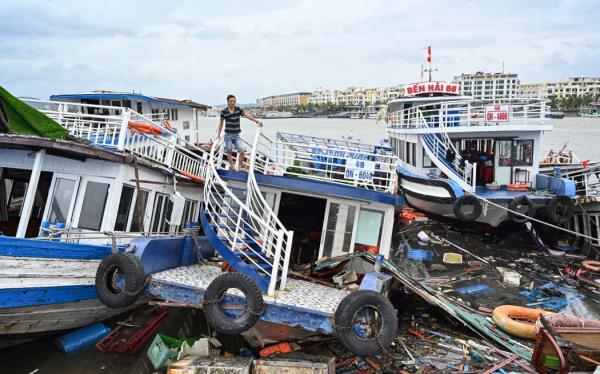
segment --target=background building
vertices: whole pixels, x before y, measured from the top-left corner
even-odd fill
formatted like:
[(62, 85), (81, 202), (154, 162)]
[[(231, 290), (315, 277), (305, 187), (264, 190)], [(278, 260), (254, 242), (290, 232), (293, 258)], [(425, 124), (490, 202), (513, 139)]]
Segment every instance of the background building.
[(374, 104), (384, 104), (391, 100), (400, 96), (401, 92), (401, 86), (394, 86), (390, 87), (369, 88), (355, 87), (350, 87), (340, 90), (325, 90), (320, 88), (314, 91), (310, 97), (310, 103), (315, 105), (328, 104), (350, 106), (366, 106)]
[(548, 82), (525, 84), (521, 84), (521, 88), (520, 93), (521, 97), (534, 97), (547, 98), (553, 96), (561, 98), (572, 96), (600, 95), (600, 77), (572, 77), (567, 80), (559, 82)]
[(262, 98), (257, 100), (257, 104), (260, 108), (265, 109), (270, 109), (272, 110), (280, 108), (289, 107), (294, 107), (308, 104), (311, 93), (307, 92), (296, 92), (298, 93), (293, 93), (278, 95), (271, 96)]
[[(198, 117), (205, 116), (210, 106), (198, 103), (191, 100), (180, 100), (147, 96), (140, 93), (131, 93), (107, 91), (92, 91), (84, 93), (66, 94), (52, 95), (49, 100), (118, 107), (128, 107), (139, 113), (151, 116), (156, 120), (166, 119), (177, 132), (181, 136), (186, 140), (191, 142), (200, 143), (198, 132)], [(107, 108), (96, 108), (92, 114), (110, 115), (112, 110)]]
[(504, 73), (491, 73), (477, 72), (474, 74), (462, 74), (453, 78), (453, 82), (460, 84), (460, 90), (464, 96), (471, 96), (475, 99), (483, 100), (487, 100), (499, 98), (515, 98), (519, 96), (520, 84), (518, 74)]

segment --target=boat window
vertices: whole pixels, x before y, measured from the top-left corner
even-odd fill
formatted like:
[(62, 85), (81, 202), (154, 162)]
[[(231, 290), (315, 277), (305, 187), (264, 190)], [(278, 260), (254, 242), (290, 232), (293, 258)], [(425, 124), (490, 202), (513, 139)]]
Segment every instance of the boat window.
[[(173, 207), (173, 202), (171, 199), (167, 198), (165, 203), (165, 207), (162, 218), (161, 217), (162, 223), (161, 228), (161, 232), (165, 233), (170, 231), (170, 223)], [(178, 223), (174, 223), (172, 224), (176, 224)]]
[(379, 211), (361, 208), (359, 214), (354, 249), (356, 251), (365, 251), (369, 250), (378, 251), (380, 243), (384, 216), (383, 212)]
[(531, 166), (533, 163), (533, 140), (514, 140), (513, 157), (513, 161), (515, 166)]
[(499, 160), (499, 166), (531, 166), (533, 163), (533, 140), (499, 140), (497, 143), (497, 149)]
[(496, 142), (496, 151), (498, 154), (498, 166), (511, 166), (512, 164), (511, 158), (512, 148), (512, 140), (500, 140)]
[(354, 224), (355, 219), (356, 207), (337, 203), (330, 203), (329, 211), (327, 220), (325, 238), (323, 250), (323, 256), (331, 257), (340, 255), (349, 252)]
[(65, 223), (68, 217), (75, 186), (75, 181), (73, 180), (61, 178), (57, 178), (55, 183), (49, 217), (49, 221), (53, 224), (58, 222)]
[(141, 190), (138, 197), (136, 192), (136, 203), (134, 205), (134, 209), (133, 213), (132, 220), (129, 231), (132, 232), (142, 232), (144, 225), (143, 225), (149, 193), (149, 191)]
[(180, 222), (181, 227), (184, 227), (185, 223), (190, 222), (195, 222), (197, 221), (196, 216), (195, 217), (196, 211), (197, 201), (192, 200), (188, 200), (186, 199), (184, 204), (184, 208), (181, 223)]
[(136, 103), (136, 111), (141, 114), (143, 111), (143, 106), (142, 102), (138, 101)]
[(432, 161), (431, 160), (427, 154), (424, 148), (422, 150), (423, 159), (422, 160), (422, 164), (424, 168), (432, 167), (433, 165)]
[(78, 228), (93, 230), (100, 230), (105, 209), (108, 192), (110, 184), (104, 183), (89, 181), (87, 184), (84, 197), (78, 224)]
[(131, 186), (124, 185), (122, 191), (118, 208), (114, 231), (126, 231), (128, 221), (133, 200), (135, 189)]
[(159, 193), (156, 193), (153, 211), (152, 218), (151, 228), (150, 232), (158, 232), (159, 227), (161, 227), (161, 224), (164, 219), (163, 210), (164, 212), (165, 202), (167, 199), (167, 195)]
[(12, 183), (12, 187), (10, 190), (10, 196), (8, 200), (7, 208), (8, 214), (8, 218), (16, 218), (20, 217), (22, 206), (25, 196), (27, 189), (28, 183), (23, 181), (13, 180)]

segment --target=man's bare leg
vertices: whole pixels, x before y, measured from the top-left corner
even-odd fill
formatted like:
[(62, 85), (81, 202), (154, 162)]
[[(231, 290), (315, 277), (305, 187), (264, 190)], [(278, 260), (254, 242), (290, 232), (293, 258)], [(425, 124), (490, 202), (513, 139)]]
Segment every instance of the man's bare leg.
[(227, 153), (227, 157), (230, 167), (231, 170), (234, 171), (236, 170), (235, 167), (234, 163), (233, 158), (232, 152), (231, 151)]
[(238, 163), (238, 170), (243, 170), (244, 154), (244, 149), (241, 149), (238, 154), (239, 158)]

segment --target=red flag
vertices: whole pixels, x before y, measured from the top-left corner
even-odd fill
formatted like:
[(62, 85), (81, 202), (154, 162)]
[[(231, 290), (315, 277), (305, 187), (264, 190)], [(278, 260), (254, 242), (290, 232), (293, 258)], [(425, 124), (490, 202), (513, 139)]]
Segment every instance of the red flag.
[(430, 63), (431, 63), (432, 59), (431, 61), (431, 46), (428, 46), (427, 49), (427, 62)]

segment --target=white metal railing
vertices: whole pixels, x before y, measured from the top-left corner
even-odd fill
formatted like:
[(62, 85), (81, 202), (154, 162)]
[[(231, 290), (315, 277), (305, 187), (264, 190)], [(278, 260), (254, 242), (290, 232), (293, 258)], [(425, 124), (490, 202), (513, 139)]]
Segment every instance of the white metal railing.
[[(476, 188), (476, 181), (477, 163), (469, 164), (467, 160), (463, 160), (459, 152), (455, 147), (446, 131), (441, 133), (427, 132), (421, 135), (422, 143), (426, 152), (432, 161), (449, 177), (454, 180), (465, 190), (471, 192), (475, 192)], [(425, 118), (419, 108), (411, 108), (415, 113), (415, 117), (419, 118), (418, 127), (427, 129), (432, 128), (430, 124)], [(454, 155), (453, 160), (448, 160), (447, 156), (450, 149)]]
[[(400, 111), (388, 113), (388, 122), (392, 128), (420, 128), (420, 116), (416, 113), (420, 112), (430, 125), (430, 127), (485, 126), (508, 124), (539, 124), (545, 120), (545, 116), (548, 111), (547, 100), (541, 99), (499, 99), (484, 101), (466, 100), (438, 102), (419, 105)], [(507, 119), (486, 118), (486, 107), (493, 105), (504, 106), (501, 111), (507, 110)]]
[(259, 173), (275, 175), (282, 175), (306, 178), (333, 183), (353, 186), (381, 192), (394, 193), (395, 184), (397, 157), (388, 152), (383, 152), (384, 148), (359, 143), (285, 133), (277, 133), (276, 140), (272, 140), (261, 133), (256, 140), (256, 157), (254, 170)]
[(157, 163), (190, 179), (199, 181), (203, 180), (209, 153), (180, 137), (174, 132), (164, 126), (163, 122), (156, 122), (146, 116), (127, 108), (88, 104), (34, 100), (24, 100), (67, 129), (70, 135), (89, 142), (96, 146), (116, 150), (126, 151), (153, 162)]
[[(234, 252), (247, 263), (254, 266), (255, 271), (269, 278), (268, 293), (270, 297), (274, 295), (278, 278), (280, 276), (280, 289), (285, 289), (293, 233), (285, 229), (266, 202), (259, 189), (251, 169), (248, 177), (247, 188), (243, 191), (233, 189), (219, 176), (217, 166), (222, 165), (224, 153), (223, 137), (219, 137), (211, 149), (204, 189), (204, 196), (205, 212), (224, 245)], [(251, 156), (250, 164), (255, 164), (255, 158)]]

